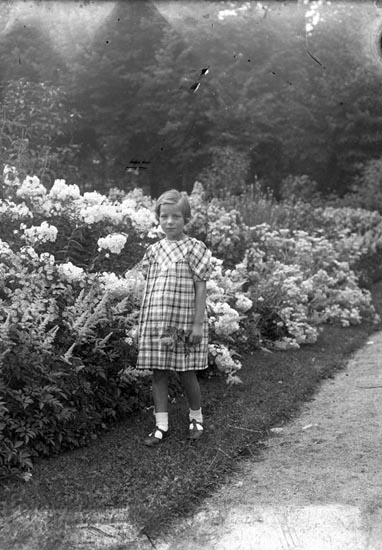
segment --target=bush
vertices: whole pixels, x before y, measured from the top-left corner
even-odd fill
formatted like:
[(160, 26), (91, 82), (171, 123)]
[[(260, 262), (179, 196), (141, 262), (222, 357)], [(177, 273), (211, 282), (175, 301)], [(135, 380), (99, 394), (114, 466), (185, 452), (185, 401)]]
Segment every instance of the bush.
[(136, 323), (138, 308), (131, 292), (122, 297), (119, 289), (106, 291), (102, 282), (93, 276), (68, 279), (68, 274), (46, 256), (41, 258), (31, 249), (23, 249), (19, 255), (3, 249), (1, 256), (1, 284), (2, 298), (0, 314), (0, 388), (2, 395), (0, 433), (0, 474), (31, 468), (31, 458), (38, 455), (47, 455), (85, 444), (114, 421), (148, 402), (148, 385), (145, 378), (133, 370), (136, 358), (136, 347), (128, 333)]
[(240, 195), (246, 188), (246, 182), (250, 164), (250, 160), (247, 153), (235, 149), (230, 146), (217, 146), (210, 149), (211, 157), (211, 162), (210, 166), (203, 170), (198, 178), (202, 183), (206, 191), (206, 197), (209, 202), (213, 198), (223, 199), (230, 195)]
[(63, 89), (43, 82), (33, 82), (21, 77), (21, 79), (8, 81), (2, 90), (1, 113), (2, 125), (0, 131), (0, 164), (10, 164), (15, 166), (23, 178), (27, 175), (25, 167), (38, 176), (45, 184), (49, 185), (53, 183), (54, 179), (61, 176), (64, 166), (66, 176), (72, 178), (78, 177), (78, 171), (76, 167), (76, 161), (79, 150), (79, 146), (72, 141), (76, 122), (79, 116), (77, 112), (70, 104)]
[(193, 216), (187, 227), (187, 234), (204, 241), (214, 256), (223, 260), (225, 266), (232, 267), (237, 263), (241, 261), (244, 255), (248, 242), (249, 235), (248, 228), (244, 223), (241, 215), (239, 211), (234, 209), (227, 210), (218, 199), (213, 199), (208, 202), (202, 185), (197, 181), (189, 198)]
[[(159, 238), (151, 199), (138, 190), (126, 194), (114, 192), (107, 197), (98, 193), (81, 193), (78, 187), (57, 179), (49, 191), (34, 177), (28, 177), (21, 183), (15, 170), (7, 167), (5, 180), (11, 176), (13, 198), (0, 201), (0, 341), (0, 460), (1, 473), (30, 470), (33, 456), (50, 454), (85, 443), (118, 418), (139, 407), (147, 405), (149, 396), (147, 376), (134, 369), (137, 352), (137, 321), (144, 282), (139, 263), (146, 246)], [(353, 265), (369, 251), (377, 252), (381, 235), (381, 215), (347, 209), (322, 208), (301, 209), (291, 203), (276, 207), (274, 220), (285, 220), (285, 228), (263, 224), (247, 227), (239, 211), (217, 200), (207, 201), (201, 184), (196, 183), (190, 199), (194, 215), (188, 227), (189, 233), (205, 241), (212, 250), (212, 275), (207, 284), (207, 304), (210, 334), (209, 353), (210, 372), (223, 374), (229, 384), (239, 383), (240, 353), (262, 347), (284, 349), (314, 342), (322, 323), (339, 323), (344, 326), (376, 318), (369, 293), (359, 288)], [(300, 222), (311, 229), (303, 231), (294, 226)]]
[(367, 209), (371, 211), (377, 211), (382, 215), (382, 158), (369, 160), (365, 165), (361, 167), (359, 176), (356, 177), (351, 187), (351, 192), (346, 194), (342, 200), (343, 203), (352, 208), (360, 208)]
[(281, 200), (291, 202), (301, 201), (310, 202), (319, 199), (318, 186), (317, 182), (313, 181), (307, 175), (295, 176), (290, 175), (282, 181), (279, 192), (280, 198)]

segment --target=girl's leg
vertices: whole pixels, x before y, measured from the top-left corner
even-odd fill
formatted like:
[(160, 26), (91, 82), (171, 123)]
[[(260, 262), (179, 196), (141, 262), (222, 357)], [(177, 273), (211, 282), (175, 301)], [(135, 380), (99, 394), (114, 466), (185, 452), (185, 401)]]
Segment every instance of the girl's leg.
[(183, 372), (179, 372), (180, 379), (185, 390), (186, 396), (188, 400), (190, 408), (189, 415), (190, 424), (189, 437), (192, 439), (197, 439), (203, 434), (203, 419), (201, 407), (201, 395), (200, 386), (195, 371), (187, 371)]
[(195, 371), (186, 371), (178, 373), (182, 384), (184, 388), (189, 405), (192, 410), (199, 410), (201, 407), (201, 394), (200, 387)]
[(153, 370), (152, 387), (153, 396), (155, 412), (156, 413), (168, 412), (168, 370)]
[(155, 413), (154, 411), (156, 427), (154, 431), (148, 435), (144, 442), (147, 446), (153, 446), (158, 444), (168, 433), (168, 370), (153, 370), (152, 387)]

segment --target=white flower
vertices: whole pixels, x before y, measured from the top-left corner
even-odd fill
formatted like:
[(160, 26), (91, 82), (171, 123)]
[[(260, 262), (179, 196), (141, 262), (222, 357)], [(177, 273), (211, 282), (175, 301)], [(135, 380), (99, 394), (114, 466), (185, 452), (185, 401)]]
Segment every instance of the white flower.
[(24, 198), (44, 198), (47, 192), (46, 188), (41, 184), (39, 178), (35, 176), (31, 177), (32, 176), (27, 176), (23, 182), (20, 188), (16, 192), (17, 196)]
[(235, 307), (239, 310), (243, 312), (247, 312), (253, 305), (253, 304), (252, 300), (243, 294), (239, 293), (236, 300)]
[(0, 254), (8, 255), (9, 254), (13, 254), (13, 253), (8, 243), (0, 239)]
[(238, 331), (240, 327), (238, 322), (232, 319), (232, 316), (228, 315), (222, 315), (215, 323), (215, 331), (217, 335), (223, 337), (227, 337), (234, 333)]
[(40, 206), (40, 212), (46, 216), (51, 218), (52, 214), (55, 214), (60, 213), (63, 209), (62, 205), (58, 202), (54, 202), (51, 198), (47, 197), (46, 197)]
[(14, 187), (19, 187), (20, 183), (18, 176), (16, 167), (5, 164), (3, 171), (4, 183), (6, 185)]
[(145, 283), (142, 273), (132, 270), (127, 273), (125, 277), (118, 277), (115, 273), (105, 272), (98, 274), (98, 279), (105, 289), (108, 292), (115, 296), (122, 298), (128, 297), (140, 302), (143, 290)]
[(214, 358), (215, 363), (219, 371), (229, 374), (232, 374), (241, 368), (241, 364), (233, 359), (229, 349), (225, 345), (209, 344), (209, 351)]
[(136, 209), (137, 205), (137, 203), (131, 198), (126, 198), (121, 202), (120, 206), (122, 211), (124, 215), (126, 215), (130, 217)]
[(126, 334), (127, 334), (126, 340), (129, 345), (133, 345), (133, 344), (138, 342), (138, 328), (136, 325), (128, 330)]
[(25, 204), (25, 203), (20, 204), (16, 204), (12, 202), (8, 202), (8, 203), (0, 201), (0, 216), (4, 215), (8, 216), (13, 220), (18, 220), (28, 218), (26, 217), (32, 218), (33, 214)]
[(84, 200), (88, 203), (92, 205), (98, 205), (102, 203), (106, 200), (105, 196), (95, 191), (93, 192), (85, 192), (83, 196)]
[(6, 164), (5, 163), (3, 170), (3, 176), (5, 176), (9, 173), (12, 173), (16, 175), (17, 173), (16, 167)]
[(40, 259), (43, 263), (51, 265), (55, 265), (55, 258), (52, 254), (46, 253), (41, 253), (40, 255)]
[(28, 229), (25, 229), (24, 234), (26, 239), (30, 244), (43, 243), (48, 241), (55, 242), (58, 232), (57, 228), (55, 226), (51, 225), (44, 221), (40, 226), (33, 226)]
[(123, 218), (123, 214), (117, 205), (102, 203), (104, 204), (99, 204), (87, 206), (83, 207), (80, 211), (80, 215), (86, 224), (91, 224), (106, 220), (116, 224), (122, 222)]
[(64, 179), (56, 179), (52, 187), (49, 192), (48, 196), (54, 200), (63, 201), (70, 199), (76, 199), (80, 198), (80, 190), (78, 186), (74, 184), (75, 185), (67, 185)]
[(236, 16), (238, 15), (236, 11), (232, 9), (228, 9), (224, 10), (220, 10), (218, 13), (218, 19), (220, 20), (224, 20), (225, 17), (232, 16)]
[(97, 242), (99, 251), (103, 249), (107, 250), (115, 254), (120, 254), (125, 245), (127, 241), (127, 236), (122, 234), (110, 234), (103, 238), (99, 238)]
[(132, 212), (130, 216), (134, 226), (136, 227), (138, 231), (142, 233), (148, 231), (154, 227), (156, 223), (156, 217), (154, 213), (148, 209), (144, 208), (140, 208), (139, 210)]
[(79, 281), (83, 279), (85, 273), (83, 269), (74, 265), (70, 262), (66, 262), (68, 263), (61, 264), (58, 269), (61, 274), (66, 279), (70, 282)]
[[(214, 328), (217, 335), (223, 337), (227, 337), (236, 332), (240, 329), (239, 322), (240, 317), (238, 312), (234, 309), (229, 306), (226, 302), (214, 302), (210, 300), (208, 302), (209, 307), (213, 314), (216, 319), (214, 323)], [(210, 322), (212, 322), (212, 317), (210, 317)]]
[(312, 24), (313, 23), (306, 23), (305, 28), (305, 29), (307, 33), (311, 33), (313, 31), (314, 27)]
[(149, 231), (147, 235), (149, 238), (153, 238), (162, 237), (164, 234), (163, 230), (161, 229), (160, 225), (156, 225), (158, 226), (155, 226)]
[(239, 376), (229, 373), (227, 377), (227, 384), (231, 385), (235, 385), (242, 384), (243, 382)]

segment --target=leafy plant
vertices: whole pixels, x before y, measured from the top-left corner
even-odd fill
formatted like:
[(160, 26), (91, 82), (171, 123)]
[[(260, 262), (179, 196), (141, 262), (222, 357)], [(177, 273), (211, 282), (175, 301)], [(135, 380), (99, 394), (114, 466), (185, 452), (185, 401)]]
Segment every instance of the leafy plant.
[(353, 208), (361, 208), (373, 211), (377, 211), (382, 215), (382, 158), (377, 158), (367, 161), (360, 169), (360, 174), (354, 178), (350, 192), (344, 196), (342, 203)]
[(246, 190), (246, 184), (250, 162), (247, 153), (236, 150), (231, 146), (222, 147), (220, 146), (215, 146), (210, 148), (211, 160), (210, 165), (202, 171), (198, 177), (205, 189), (207, 201), (209, 201), (213, 198), (225, 199), (231, 195), (239, 195)]
[[(106, 197), (98, 193), (81, 193), (78, 187), (56, 179), (49, 193), (36, 177), (28, 177), (20, 184), (16, 172), (8, 167), (5, 176), (13, 175), (14, 200), (0, 200), (0, 236), (7, 240), (0, 240), (0, 465), (2, 473), (30, 471), (34, 456), (47, 455), (85, 444), (117, 419), (150, 402), (148, 377), (134, 369), (137, 355), (137, 325), (144, 281), (139, 263), (145, 247), (159, 237), (154, 221), (151, 199), (138, 191)], [(377, 254), (382, 232), (382, 216), (367, 210), (309, 205), (301, 200), (276, 204), (271, 198), (262, 196), (258, 212), (265, 206), (273, 213), (273, 226), (265, 223), (247, 227), (238, 208), (232, 208), (237, 199), (207, 201), (203, 186), (197, 182), (190, 197), (193, 215), (187, 231), (204, 240), (213, 252), (211, 277), (207, 284), (207, 305), (209, 316), (209, 373), (222, 373), (229, 384), (240, 383), (241, 353), (262, 347), (284, 349), (314, 342), (323, 323), (336, 323), (343, 326), (377, 320), (369, 292), (361, 288), (353, 267), (369, 250)]]
[(70, 105), (63, 88), (43, 82), (34, 82), (21, 78), (7, 82), (2, 91), (2, 102), (0, 111), (2, 122), (0, 129), (0, 163), (5, 164), (9, 163), (17, 168), (20, 176), (25, 177), (28, 170), (35, 174), (46, 184), (52, 184), (55, 178), (60, 177), (65, 166), (65, 176), (74, 177), (78, 174), (75, 165), (79, 145), (73, 142), (73, 133), (78, 116), (76, 109)]

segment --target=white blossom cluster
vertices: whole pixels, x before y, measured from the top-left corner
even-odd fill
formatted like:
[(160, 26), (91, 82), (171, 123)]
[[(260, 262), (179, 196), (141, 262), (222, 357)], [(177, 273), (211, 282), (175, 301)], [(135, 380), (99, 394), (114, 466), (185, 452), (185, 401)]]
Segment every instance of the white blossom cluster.
[(123, 219), (123, 214), (118, 206), (106, 203), (100, 204), (92, 204), (82, 207), (79, 213), (81, 218), (85, 223), (90, 225), (96, 223), (103, 221), (109, 222), (113, 224), (120, 224)]
[(244, 294), (239, 292), (236, 296), (236, 300), (235, 305), (236, 309), (237, 309), (244, 313), (248, 312), (252, 307), (253, 305), (253, 301)]
[(13, 253), (10, 247), (7, 242), (6, 242), (1, 239), (0, 240), (0, 255), (6, 255), (13, 254)]
[(124, 247), (127, 241), (127, 236), (122, 234), (110, 234), (103, 238), (99, 238), (97, 242), (98, 246), (98, 250), (100, 251), (104, 249), (111, 252), (115, 254), (120, 254)]
[(126, 336), (125, 340), (129, 345), (133, 345), (133, 344), (137, 345), (138, 343), (138, 328), (139, 327), (135, 326), (126, 331)]
[(20, 204), (16, 204), (12, 202), (6, 202), (0, 201), (0, 215), (2, 218), (6, 216), (12, 220), (23, 220), (27, 218), (32, 218), (33, 214), (25, 203)]
[(72, 262), (65, 262), (67, 263), (60, 264), (58, 268), (59, 272), (63, 277), (65, 279), (69, 282), (75, 282), (80, 281), (84, 278), (85, 272), (83, 268), (75, 266)]
[(20, 183), (18, 176), (16, 167), (6, 164), (4, 165), (3, 174), (3, 181), (6, 186), (19, 187)]
[(223, 338), (226, 338), (239, 330), (240, 328), (239, 322), (240, 318), (239, 313), (234, 309), (230, 307), (228, 303), (224, 302), (218, 302), (216, 303), (210, 303), (210, 308), (214, 318), (214, 328), (217, 335)]
[[(237, 371), (241, 369), (241, 365), (239, 361), (235, 360), (232, 356), (232, 352), (224, 345), (220, 344), (209, 344), (209, 353), (213, 358), (216, 366), (218, 370), (226, 374), (234, 375)], [(242, 382), (238, 377), (236, 380), (232, 379), (232, 383)]]
[(63, 205), (60, 201), (56, 201), (48, 196), (38, 205), (38, 207), (36, 204), (34, 210), (40, 214), (45, 215), (48, 219), (54, 215), (61, 214), (64, 209)]
[(24, 224), (21, 224), (20, 228), (24, 230), (24, 236), (26, 240), (29, 244), (34, 245), (38, 243), (51, 242), (55, 242), (58, 232), (57, 228), (53, 225), (49, 225), (45, 220), (40, 226), (31, 226), (30, 228), (26, 228)]
[(133, 223), (133, 226), (137, 229), (139, 233), (143, 234), (155, 230), (155, 225), (156, 227), (157, 221), (155, 215), (152, 211), (145, 208), (140, 209), (135, 211), (131, 213), (130, 217)]
[(218, 301), (224, 297), (224, 290), (218, 283), (215, 279), (211, 277), (207, 282), (207, 294), (208, 300), (215, 302)]
[(17, 190), (16, 195), (24, 199), (29, 198), (43, 198), (46, 196), (47, 192), (46, 188), (41, 184), (39, 178), (36, 176), (30, 177), (32, 176), (27, 176), (21, 185)]
[(316, 1), (311, 1), (309, 4), (309, 8), (305, 14), (306, 23), (305, 24), (305, 28), (307, 35), (311, 35), (314, 28), (319, 22), (321, 20), (321, 16), (319, 11), (319, 7), (322, 6), (323, 2), (322, 0), (318, 0)]
[(141, 298), (145, 281), (142, 274), (136, 270), (132, 270), (126, 273), (124, 278), (118, 276), (114, 273), (104, 272), (98, 275), (98, 279), (104, 286), (105, 290), (109, 292), (113, 295), (122, 298), (129, 297), (139, 302)]
[(79, 187), (75, 184), (68, 185), (65, 180), (61, 179), (56, 179), (53, 185), (48, 194), (51, 199), (64, 202), (68, 200), (74, 200), (79, 199), (81, 194)]
[(91, 205), (99, 205), (106, 201), (106, 197), (100, 193), (94, 191), (92, 192), (85, 192), (83, 196), (84, 201), (88, 204)]

